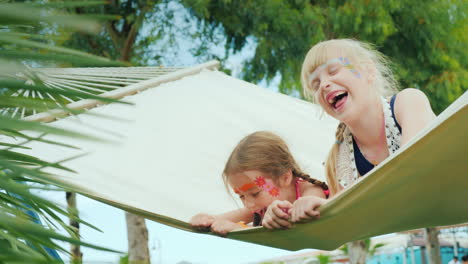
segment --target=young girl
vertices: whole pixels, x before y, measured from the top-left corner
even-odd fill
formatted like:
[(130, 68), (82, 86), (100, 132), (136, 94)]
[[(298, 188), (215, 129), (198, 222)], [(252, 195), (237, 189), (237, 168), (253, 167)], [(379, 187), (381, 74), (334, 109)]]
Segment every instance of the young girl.
[(328, 193), (328, 188), (326, 184), (314, 179), (303, 173), (292, 156), (285, 142), (278, 136), (270, 132), (260, 131), (249, 135), (240, 141), (231, 154), (225, 166), (223, 177), (226, 186), (230, 186), (243, 202), (244, 208), (224, 213), (219, 215), (197, 214), (189, 221), (193, 227), (210, 228), (213, 232), (223, 235), (235, 229), (241, 228), (252, 221), (254, 226), (262, 225), (267, 228), (281, 228), (290, 226), (289, 218), (300, 219), (307, 219), (319, 216), (314, 210), (315, 200), (310, 197), (319, 197), (325, 200)]
[[(310, 49), (302, 66), (301, 79), (305, 94), (318, 103), (327, 114), (340, 121), (336, 134), (336, 144), (332, 147), (325, 165), (328, 184), (333, 195), (355, 183), (359, 177), (364, 176), (377, 165), (404, 145), (431, 121), (435, 116), (425, 95), (417, 89), (405, 89), (396, 94), (398, 84), (388, 66), (388, 60), (370, 45), (359, 41), (348, 39), (337, 39), (321, 42)], [(320, 204), (327, 201), (318, 199)]]

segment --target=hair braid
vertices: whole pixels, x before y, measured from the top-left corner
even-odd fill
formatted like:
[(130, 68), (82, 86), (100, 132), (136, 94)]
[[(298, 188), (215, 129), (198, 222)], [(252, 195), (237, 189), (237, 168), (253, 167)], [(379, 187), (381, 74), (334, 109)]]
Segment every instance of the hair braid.
[(295, 170), (292, 171), (292, 172), (294, 176), (298, 177), (311, 183), (315, 185), (320, 186), (323, 190), (327, 190), (329, 189), (328, 185), (324, 182), (320, 181), (309, 176), (309, 175), (299, 171)]
[(336, 141), (333, 145), (328, 155), (327, 159), (325, 163), (325, 169), (326, 173), (327, 181), (330, 187), (330, 190), (332, 194), (336, 194), (338, 190), (338, 184), (336, 172), (336, 161), (339, 149), (339, 145), (343, 142), (344, 136), (344, 132), (346, 128), (346, 126), (344, 123), (340, 122), (335, 133)]

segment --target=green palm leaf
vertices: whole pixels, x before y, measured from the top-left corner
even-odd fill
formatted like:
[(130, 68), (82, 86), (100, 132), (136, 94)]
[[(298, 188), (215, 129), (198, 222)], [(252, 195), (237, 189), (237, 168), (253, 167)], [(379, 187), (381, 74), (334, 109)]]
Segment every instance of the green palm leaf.
[[(100, 250), (115, 251), (81, 241), (74, 232), (62, 219), (67, 217), (96, 229), (93, 225), (80, 219), (66, 209), (38, 195), (38, 190), (73, 191), (80, 191), (57, 180), (60, 176), (47, 173), (46, 170), (52, 168), (56, 171), (73, 172), (61, 164), (67, 160), (52, 162), (45, 161), (35, 156), (25, 154), (21, 151), (29, 149), (28, 144), (35, 141), (55, 145), (77, 148), (79, 146), (72, 146), (43, 138), (48, 134), (52, 134), (89, 140), (101, 140), (94, 137), (54, 127), (41, 123), (24, 120), (23, 117), (46, 111), (66, 112), (72, 114), (79, 114), (83, 111), (73, 109), (69, 104), (83, 99), (96, 100), (102, 103), (118, 102), (117, 100), (101, 97), (100, 94), (116, 88), (96, 81), (93, 85), (83, 86), (74, 85), (73, 76), (68, 79), (56, 77), (52, 74), (46, 75), (36, 68), (42, 66), (72, 65), (87, 66), (120, 66), (124, 64), (75, 50), (61, 47), (55, 44), (63, 38), (61, 33), (71, 30), (93, 33), (101, 26), (96, 20), (63, 12), (65, 8), (103, 4), (97, 1), (81, 2), (60, 2), (46, 3), (42, 1), (35, 3), (0, 3), (0, 198), (0, 263), (49, 263), (60, 262), (52, 257), (45, 248), (66, 252), (56, 241), (63, 241)], [(36, 219), (31, 217), (32, 212), (44, 221), (44, 225), (34, 223)], [(105, 16), (98, 19), (112, 19), (118, 16)], [(65, 234), (59, 233), (57, 229), (65, 230)]]

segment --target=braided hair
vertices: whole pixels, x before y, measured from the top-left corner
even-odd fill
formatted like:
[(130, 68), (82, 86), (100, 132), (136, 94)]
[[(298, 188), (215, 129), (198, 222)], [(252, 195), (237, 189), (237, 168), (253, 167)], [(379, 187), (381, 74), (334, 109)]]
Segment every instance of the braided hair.
[(267, 131), (259, 131), (251, 134), (242, 139), (234, 149), (227, 162), (223, 174), (223, 179), (227, 188), (228, 184), (228, 177), (237, 173), (252, 170), (257, 170), (269, 174), (275, 180), (288, 171), (292, 171), (293, 176), (303, 179), (311, 183), (321, 187), (325, 190), (329, 190), (327, 184), (311, 177), (301, 170), (291, 153), (287, 145), (283, 139), (274, 133)]
[(294, 176), (302, 179), (320, 187), (324, 190), (328, 190), (329, 189), (328, 185), (324, 182), (320, 181), (309, 176), (309, 175), (299, 171), (300, 172), (293, 170), (293, 174)]
[(330, 150), (325, 163), (325, 169), (327, 181), (329, 184), (331, 193), (336, 194), (338, 190), (338, 181), (336, 175), (336, 161), (339, 149), (339, 145), (343, 142), (344, 136), (344, 132), (346, 128), (346, 125), (342, 122), (340, 122), (335, 133), (336, 141), (335, 143)]

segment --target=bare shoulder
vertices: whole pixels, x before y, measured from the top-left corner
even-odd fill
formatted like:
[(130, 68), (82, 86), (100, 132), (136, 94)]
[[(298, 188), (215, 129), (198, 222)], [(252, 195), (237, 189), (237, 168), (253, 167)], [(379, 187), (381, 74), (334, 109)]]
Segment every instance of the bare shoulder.
[(411, 139), (420, 131), (428, 125), (435, 117), (435, 115), (431, 108), (430, 103), (426, 95), (420, 90), (411, 88), (407, 88), (398, 93), (395, 102), (394, 108), (395, 116), (402, 129), (401, 146), (405, 145)]
[(395, 108), (395, 114), (398, 121), (402, 121), (404, 123), (406, 116), (412, 116), (412, 113), (424, 114), (432, 116), (434, 115), (431, 108), (430, 103), (426, 95), (421, 91), (417, 89), (413, 88), (406, 88), (398, 93), (396, 96), (394, 110)]
[(311, 183), (307, 181), (302, 181), (300, 182), (299, 183), (299, 190), (301, 194), (301, 196), (305, 196), (312, 195), (321, 197), (325, 197), (322, 187), (319, 186)]
[(406, 102), (423, 101), (429, 103), (429, 101), (426, 95), (421, 90), (413, 88), (407, 88), (405, 89), (404, 89), (397, 94), (397, 97), (395, 103), (400, 102)]

